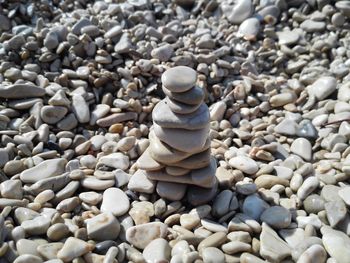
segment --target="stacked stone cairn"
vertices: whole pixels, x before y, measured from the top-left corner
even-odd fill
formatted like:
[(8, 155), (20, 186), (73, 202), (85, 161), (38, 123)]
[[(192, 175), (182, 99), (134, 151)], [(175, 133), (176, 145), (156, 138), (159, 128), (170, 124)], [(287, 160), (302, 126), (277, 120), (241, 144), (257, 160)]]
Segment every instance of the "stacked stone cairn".
[(209, 201), (215, 196), (217, 189), (217, 181), (215, 175), (217, 165), (215, 159), (211, 154), (209, 132), (210, 118), (208, 106), (203, 102), (204, 97), (204, 93), (202, 89), (195, 85), (197, 80), (197, 75), (196, 71), (188, 67), (182, 66), (177, 66), (164, 72), (162, 76), (162, 87), (166, 97), (155, 106), (152, 113), (153, 125), (149, 134), (149, 146), (137, 161), (138, 176), (146, 175), (148, 180), (155, 184), (157, 181), (156, 189), (157, 193), (163, 198), (174, 201), (182, 199), (187, 191), (187, 201), (193, 205), (197, 205), (205, 203)]

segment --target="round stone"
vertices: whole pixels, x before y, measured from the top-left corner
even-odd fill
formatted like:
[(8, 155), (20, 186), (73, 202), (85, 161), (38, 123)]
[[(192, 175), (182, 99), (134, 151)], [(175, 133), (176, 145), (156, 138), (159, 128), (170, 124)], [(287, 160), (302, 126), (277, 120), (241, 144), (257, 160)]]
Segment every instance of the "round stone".
[(178, 66), (167, 70), (163, 74), (161, 80), (162, 78), (162, 83), (165, 88), (173, 92), (184, 92), (191, 89), (195, 84), (197, 79), (197, 75), (196, 71), (191, 68), (184, 66)]
[(261, 221), (265, 222), (266, 223), (272, 227), (278, 229), (282, 228), (286, 228), (290, 225), (291, 221), (291, 215), (290, 211), (283, 207), (278, 206), (274, 206), (269, 208), (268, 208), (264, 211), (260, 217)]

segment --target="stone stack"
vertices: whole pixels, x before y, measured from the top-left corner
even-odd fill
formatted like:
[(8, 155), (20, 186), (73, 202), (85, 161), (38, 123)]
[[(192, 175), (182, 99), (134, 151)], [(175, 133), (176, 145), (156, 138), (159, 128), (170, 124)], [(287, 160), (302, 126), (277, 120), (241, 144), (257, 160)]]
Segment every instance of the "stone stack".
[(217, 165), (215, 158), (211, 156), (209, 132), (210, 118), (208, 107), (203, 101), (204, 93), (200, 87), (195, 86), (197, 78), (196, 71), (188, 67), (183, 66), (179, 66), (167, 70), (162, 76), (163, 91), (167, 97), (159, 102), (155, 107), (152, 114), (153, 120), (153, 126), (150, 131), (149, 135), (150, 145), (137, 162), (138, 169), (137, 174), (144, 173), (150, 181), (157, 181), (156, 191), (162, 197), (171, 200), (178, 200), (182, 199), (187, 191), (187, 200), (194, 205), (205, 203), (211, 199), (215, 194), (217, 189), (217, 183), (215, 175)]

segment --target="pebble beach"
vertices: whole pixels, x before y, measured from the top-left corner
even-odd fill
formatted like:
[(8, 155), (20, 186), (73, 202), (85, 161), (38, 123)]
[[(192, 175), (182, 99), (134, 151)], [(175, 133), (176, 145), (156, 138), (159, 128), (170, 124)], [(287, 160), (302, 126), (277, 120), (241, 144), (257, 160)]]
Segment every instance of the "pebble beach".
[(350, 1), (318, 0), (108, 0), (101, 1), (75, 0), (0, 0), (0, 263), (260, 263), (350, 263)]

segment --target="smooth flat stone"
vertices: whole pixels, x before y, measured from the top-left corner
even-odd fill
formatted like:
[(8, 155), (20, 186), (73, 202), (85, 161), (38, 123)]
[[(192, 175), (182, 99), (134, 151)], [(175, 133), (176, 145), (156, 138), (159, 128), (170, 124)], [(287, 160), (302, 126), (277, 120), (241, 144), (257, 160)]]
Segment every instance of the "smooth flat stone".
[(165, 169), (166, 173), (173, 176), (181, 176), (186, 174), (190, 172), (190, 169), (187, 169), (179, 167), (170, 166), (166, 166)]
[(100, 180), (93, 176), (90, 176), (86, 177), (80, 181), (81, 185), (82, 186), (87, 189), (101, 191), (99, 190), (104, 190), (115, 185), (115, 181), (113, 180)]
[(6, 86), (4, 85), (0, 85), (0, 96), (1, 98), (12, 99), (20, 99), (32, 97), (40, 97), (44, 96), (46, 92), (45, 89), (39, 87), (32, 84), (26, 84), (20, 83), (22, 84), (15, 84)]
[(86, 220), (86, 227), (88, 236), (90, 239), (102, 241), (105, 240), (112, 240), (117, 239), (120, 231), (120, 225), (118, 221), (112, 213), (108, 212), (105, 212)]
[(207, 139), (205, 144), (202, 149), (198, 152), (188, 153), (180, 151), (177, 150), (167, 145), (163, 142), (161, 141), (157, 138), (152, 130), (149, 135), (150, 143), (149, 149), (151, 157), (157, 162), (167, 165), (172, 165), (172, 164), (180, 162), (194, 155), (199, 154), (209, 149), (210, 145), (210, 140), (209, 138)]
[(216, 161), (215, 158), (211, 158), (210, 165), (204, 168), (200, 169), (193, 170), (188, 174), (181, 176), (172, 176), (168, 174), (164, 171), (151, 171), (146, 173), (148, 178), (153, 180), (178, 183), (183, 184), (190, 184), (199, 186), (205, 188), (209, 188), (213, 186), (215, 182)]
[(131, 244), (136, 247), (140, 249), (144, 249), (151, 241), (156, 239), (159, 238), (165, 238), (167, 234), (168, 230), (167, 228), (168, 228), (166, 224), (159, 222), (151, 222), (153, 223), (148, 223), (135, 226), (128, 228), (126, 232), (126, 240)]
[(128, 184), (128, 188), (129, 190), (143, 193), (148, 193), (152, 194), (154, 191), (156, 184), (154, 181), (149, 179), (147, 175), (149, 171), (145, 171), (140, 169), (136, 171), (131, 177)]
[(301, 157), (305, 160), (307, 161), (311, 161), (312, 157), (312, 146), (308, 139), (302, 138), (296, 138), (291, 145), (290, 149), (291, 151), (292, 152)]
[(16, 263), (42, 263), (43, 261), (40, 257), (28, 254), (23, 254), (25, 255), (21, 255), (16, 258), (13, 262)]
[(257, 163), (252, 159), (246, 156), (238, 156), (231, 158), (229, 161), (229, 163), (232, 167), (242, 171), (243, 172), (250, 175), (253, 174), (254, 174), (258, 171), (259, 167)]
[(146, 262), (169, 262), (171, 257), (171, 248), (169, 244), (166, 240), (162, 238), (158, 238), (150, 242), (145, 248), (143, 252), (143, 257), (145, 258)]
[(65, 166), (67, 162), (66, 159), (61, 158), (57, 158), (57, 159), (46, 160), (31, 168), (23, 171), (20, 175), (20, 178), (22, 182), (27, 183), (35, 183), (39, 181), (40, 180), (58, 175), (62, 174), (65, 170)]
[(173, 100), (168, 97), (165, 98), (165, 103), (168, 104), (170, 109), (175, 113), (184, 115), (193, 113), (194, 112), (199, 108), (201, 104), (193, 105), (186, 104)]
[(175, 128), (192, 130), (196, 130), (204, 128), (207, 126), (210, 119), (209, 110), (206, 104), (202, 103), (197, 110), (190, 114), (182, 115), (184, 114), (176, 114), (170, 109), (169, 105), (165, 103), (165, 100), (161, 100), (154, 108), (152, 114), (152, 118), (155, 123), (164, 128)]
[(185, 92), (172, 92), (163, 86), (162, 89), (166, 96), (167, 96), (173, 100), (186, 104), (192, 105), (196, 105), (200, 104), (203, 100), (204, 98), (204, 94), (203, 89), (197, 86), (196, 86)]
[(36, 256), (40, 256), (38, 252), (37, 251), (38, 243), (32, 240), (26, 239), (21, 239), (16, 242), (16, 246), (18, 254), (21, 255), (28, 254)]
[[(59, 242), (51, 242), (53, 243), (42, 244), (37, 247), (37, 250), (40, 255), (46, 260), (50, 260), (54, 259), (58, 260), (57, 257), (57, 255), (58, 251), (62, 249), (63, 245), (63, 243)], [(50, 261), (46, 261), (44, 262), (48, 262)]]
[(327, 256), (327, 254), (325, 250), (322, 245), (315, 244), (310, 247), (299, 257), (298, 262), (318, 262), (322, 263), (326, 262)]
[(160, 197), (173, 201), (177, 201), (182, 199), (186, 193), (187, 185), (183, 184), (173, 183), (169, 182), (165, 182), (159, 181), (157, 184), (156, 190)]
[(210, 156), (211, 150), (209, 149), (206, 150), (197, 154), (192, 155), (189, 157), (179, 162), (171, 164), (172, 166), (177, 167), (188, 169), (200, 169), (205, 167), (209, 165), (210, 161)]
[(187, 153), (199, 152), (204, 146), (208, 136), (209, 128), (209, 123), (205, 128), (198, 130), (191, 130), (177, 129), (163, 128), (157, 124), (153, 122), (154, 131), (157, 137), (164, 142), (170, 146), (180, 151), (189, 152)]
[(203, 262), (208, 263), (222, 263), (226, 262), (224, 253), (219, 249), (215, 247), (206, 247), (205, 249), (204, 247), (202, 254)]
[(323, 76), (319, 78), (318, 78), (313, 84), (308, 87), (308, 90), (310, 94), (315, 96), (318, 100), (323, 100), (327, 98), (329, 96), (335, 91), (337, 86), (337, 82), (335, 78), (333, 77), (327, 76)]
[(179, 66), (168, 69), (162, 75), (161, 80), (164, 87), (173, 92), (184, 92), (192, 88), (196, 83), (197, 79), (197, 75), (196, 71), (191, 68), (184, 66)]
[(269, 208), (268, 208), (261, 214), (260, 219), (261, 221), (266, 223), (270, 226), (277, 229), (286, 228), (290, 225), (292, 216), (291, 215), (290, 211), (283, 207), (279, 206), (273, 206)]
[(118, 152), (116, 153), (112, 153), (108, 155), (101, 157), (98, 162), (96, 166), (98, 167), (102, 165), (104, 165), (115, 168), (116, 169), (126, 170), (129, 166), (129, 158), (128, 156), (123, 154), (123, 153)]
[(259, 220), (261, 218), (260, 217), (267, 208), (269, 208), (269, 205), (256, 194), (251, 194), (253, 195), (250, 195), (244, 200), (242, 209), (245, 215), (247, 215), (255, 220)]
[(89, 252), (93, 250), (94, 246), (80, 239), (74, 237), (70, 237), (65, 241), (64, 245), (60, 251), (58, 252), (57, 257), (65, 262), (69, 262), (76, 258), (88, 253)]
[(285, 258), (291, 255), (291, 250), (287, 243), (280, 238), (276, 232), (265, 223), (262, 223), (262, 230), (260, 236), (260, 255), (264, 258), (270, 262), (280, 262)]
[(347, 209), (344, 202), (342, 201), (330, 201), (325, 204), (325, 209), (327, 214), (327, 218), (329, 222), (331, 227), (335, 227), (346, 217), (347, 213)]
[(350, 255), (350, 239), (347, 235), (340, 231), (334, 230), (329, 227), (325, 226), (327, 227), (322, 227), (321, 231), (322, 235), (322, 241), (325, 248), (329, 255), (337, 261), (335, 262), (344, 263), (345, 263), (349, 261)]
[(187, 153), (185, 152), (179, 151), (167, 145), (158, 139), (153, 130), (151, 130), (149, 134), (149, 138), (150, 142), (149, 149), (151, 157), (157, 162), (169, 164), (178, 162), (184, 159), (185, 159), (191, 155), (191, 153)]
[(191, 205), (196, 206), (206, 204), (212, 200), (215, 196), (218, 190), (218, 184), (216, 179), (214, 176), (215, 180), (214, 185), (210, 188), (206, 188), (195, 186), (190, 186), (187, 191), (187, 200)]
[(120, 216), (124, 214), (128, 211), (130, 206), (130, 202), (127, 196), (123, 191), (118, 188), (112, 187), (104, 191), (103, 196), (102, 202), (100, 210), (103, 212), (110, 212), (115, 216)]
[(158, 170), (163, 168), (164, 166), (153, 159), (150, 154), (150, 150), (148, 147), (144, 152), (138, 159), (136, 162), (138, 168), (143, 170), (150, 171)]

